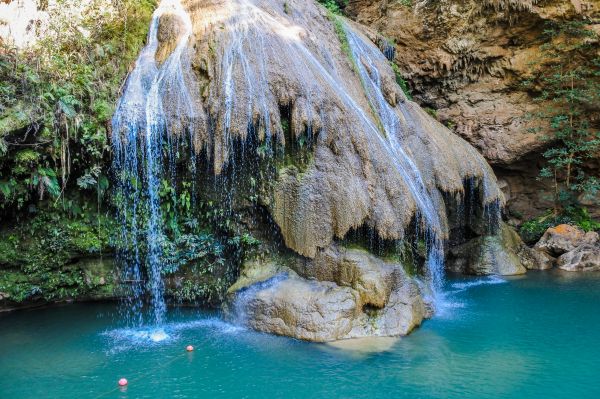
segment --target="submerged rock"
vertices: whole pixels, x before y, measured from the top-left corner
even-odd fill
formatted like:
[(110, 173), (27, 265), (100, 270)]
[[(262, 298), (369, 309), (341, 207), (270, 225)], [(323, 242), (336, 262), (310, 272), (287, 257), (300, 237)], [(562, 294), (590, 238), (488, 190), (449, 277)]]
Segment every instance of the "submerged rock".
[(549, 255), (543, 252), (541, 252), (529, 247), (523, 243), (518, 254), (522, 263), (524, 267), (530, 270), (544, 270), (551, 269), (554, 265), (556, 259)]
[[(346, 249), (333, 246), (315, 260), (302, 260), (297, 263), (305, 263), (299, 274), (284, 266), (274, 267), (274, 262), (266, 262), (264, 267), (260, 262), (248, 262), (239, 281), (230, 291), (230, 303), (227, 309), (230, 316), (257, 330), (311, 341), (324, 342), (342, 339), (372, 336), (395, 336), (406, 335), (428, 317), (430, 310), (423, 298), (423, 292), (416, 280), (407, 275), (400, 264), (386, 262), (362, 250)], [(257, 280), (249, 285), (251, 275)]]
[(560, 269), (568, 271), (600, 271), (600, 244), (597, 240), (593, 243), (585, 243), (559, 257), (557, 262)]

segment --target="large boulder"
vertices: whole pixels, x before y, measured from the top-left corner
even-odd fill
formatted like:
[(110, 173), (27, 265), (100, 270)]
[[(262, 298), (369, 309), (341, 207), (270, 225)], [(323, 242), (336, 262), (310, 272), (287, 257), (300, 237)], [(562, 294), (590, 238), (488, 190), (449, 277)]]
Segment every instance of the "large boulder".
[(519, 247), (518, 255), (520, 259), (522, 264), (526, 269), (531, 270), (545, 270), (550, 269), (553, 267), (556, 260), (555, 258), (543, 252), (534, 249), (529, 247), (523, 243), (523, 245)]
[(375, 336), (398, 336), (407, 334), (430, 315), (430, 307), (425, 303), (423, 291), (417, 281), (409, 276), (400, 264), (386, 262), (362, 250), (333, 246), (324, 250), (313, 260), (298, 258), (296, 262), (289, 262), (299, 273), (272, 260), (246, 262), (240, 280), (230, 288), (230, 300), (225, 309), (228, 316), (256, 330), (311, 341), (324, 342), (342, 339)]
[(498, 234), (477, 237), (461, 245), (451, 248), (447, 266), (449, 270), (460, 273), (479, 275), (495, 274), (500, 275), (517, 275), (526, 273), (525, 264), (532, 268), (547, 268), (540, 264), (540, 260), (533, 256), (516, 232), (506, 224), (502, 223)]
[(589, 243), (592, 244), (598, 242), (599, 238), (598, 233), (594, 232), (586, 232), (579, 228), (568, 224), (563, 224), (547, 229), (541, 239), (536, 243), (534, 248), (551, 256), (558, 256), (571, 251), (583, 244)]
[(576, 248), (575, 249), (564, 254), (558, 258), (558, 267), (563, 270), (570, 271), (600, 271), (600, 242), (597, 241), (593, 243), (585, 243)]
[(275, 280), (273, 284), (264, 285), (253, 290), (252, 295), (242, 295), (241, 298), (247, 297), (246, 301), (238, 308), (244, 312), (242, 317), (246, 319), (247, 325), (256, 330), (312, 341), (329, 341), (345, 337), (353, 327), (353, 323), (360, 313), (360, 303), (357, 292), (348, 287), (340, 287), (331, 282), (323, 282), (306, 280), (294, 275)]

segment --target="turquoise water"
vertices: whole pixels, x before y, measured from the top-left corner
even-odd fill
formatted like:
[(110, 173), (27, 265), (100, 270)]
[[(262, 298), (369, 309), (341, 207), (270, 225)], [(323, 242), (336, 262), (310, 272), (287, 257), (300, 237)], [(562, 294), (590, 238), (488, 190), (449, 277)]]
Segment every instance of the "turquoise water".
[[(120, 329), (115, 306), (110, 304), (79, 304), (0, 315), (0, 398), (271, 398), (600, 398), (600, 274), (565, 274), (551, 272), (530, 274), (524, 278), (502, 280), (498, 278), (461, 279), (448, 282), (450, 308), (441, 316), (427, 322), (413, 334), (396, 342), (387, 350), (379, 352), (354, 351), (251, 332), (224, 323), (214, 314), (188, 309), (171, 310), (165, 333), (170, 337), (155, 343), (147, 332)], [(130, 382), (126, 390), (116, 389), (116, 381), (125, 376)], [(184, 347), (189, 344), (195, 345), (195, 352), (186, 353)], [(165, 337), (160, 334), (154, 334), (155, 341)]]

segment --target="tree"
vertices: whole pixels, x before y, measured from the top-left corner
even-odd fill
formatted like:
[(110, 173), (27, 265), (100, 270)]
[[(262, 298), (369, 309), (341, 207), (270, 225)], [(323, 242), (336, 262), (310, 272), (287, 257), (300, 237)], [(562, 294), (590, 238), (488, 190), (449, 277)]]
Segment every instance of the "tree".
[(600, 149), (600, 133), (597, 126), (598, 106), (600, 102), (600, 74), (599, 39), (598, 34), (588, 28), (582, 20), (549, 24), (543, 35), (545, 42), (541, 47), (541, 52), (533, 78), (524, 83), (528, 86), (538, 84), (540, 94), (536, 98), (543, 110), (531, 116), (541, 122), (538, 126), (530, 129), (533, 132), (544, 132), (542, 139), (548, 142), (549, 146), (543, 154), (547, 164), (540, 170), (540, 178), (552, 180), (553, 187), (554, 215), (558, 214), (567, 206), (576, 204), (579, 195), (594, 196), (600, 189), (600, 179), (586, 172), (586, 161), (598, 156)]

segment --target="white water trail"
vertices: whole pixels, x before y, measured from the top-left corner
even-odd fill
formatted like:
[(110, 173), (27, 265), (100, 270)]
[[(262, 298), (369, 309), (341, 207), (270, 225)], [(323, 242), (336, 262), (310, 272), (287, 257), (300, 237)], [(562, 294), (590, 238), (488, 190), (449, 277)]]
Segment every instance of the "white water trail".
[[(345, 32), (353, 58), (367, 96), (381, 123), (385, 133), (386, 149), (393, 153), (393, 157), (397, 162), (398, 168), (403, 176), (418, 207), (418, 211), (425, 223), (426, 242), (428, 249), (428, 271), (434, 294), (437, 298), (442, 288), (444, 275), (444, 261), (443, 242), (440, 236), (442, 232), (442, 224), (433, 199), (418, 168), (405, 149), (399, 138), (400, 134), (401, 122), (396, 109), (391, 106), (384, 96), (381, 79), (377, 63), (388, 63), (386, 58), (379, 49), (366, 42), (354, 31), (345, 24)], [(405, 119), (410, 123), (410, 114)]]
[[(162, 267), (163, 221), (161, 209), (159, 190), (164, 171), (165, 158), (163, 154), (163, 145), (168, 138), (168, 126), (164, 107), (175, 109), (182, 119), (192, 119), (194, 115), (193, 104), (185, 82), (183, 61), (189, 38), (192, 33), (192, 22), (178, 0), (163, 0), (153, 15), (146, 47), (142, 50), (130, 75), (112, 121), (112, 143), (115, 155), (113, 165), (123, 197), (120, 212), (125, 247), (124, 251), (133, 252), (135, 256), (123, 255), (126, 262), (126, 276), (134, 279), (132, 294), (138, 297), (133, 312), (139, 323), (140, 297), (146, 290), (150, 295), (152, 310), (152, 322), (158, 325), (162, 323), (166, 309), (162, 276)], [(179, 18), (184, 28), (183, 33), (179, 36), (176, 47), (162, 64), (156, 63), (156, 54), (159, 46), (158, 29), (161, 17), (168, 13)], [(148, 216), (144, 227), (146, 248), (145, 259), (146, 273), (148, 281), (144, 288), (141, 283), (142, 273), (140, 266), (142, 244), (137, 240), (138, 221), (137, 212), (143, 206), (147, 206)], [(170, 104), (162, 104), (165, 93), (169, 94)]]
[[(383, 96), (380, 76), (374, 61), (388, 62), (385, 56), (373, 44), (368, 44), (349, 27), (345, 27), (347, 37), (369, 100), (372, 104), (383, 127), (385, 134), (378, 128), (364, 110), (345, 89), (335, 72), (327, 69), (305, 44), (294, 29), (246, 0), (231, 2), (231, 14), (235, 15), (228, 25), (232, 38), (223, 57), (221, 68), (222, 73), (225, 114), (226, 142), (230, 145), (229, 127), (235, 106), (235, 68), (241, 68), (244, 83), (250, 98), (249, 104), (256, 103), (264, 120), (264, 126), (269, 126), (267, 99), (264, 94), (270, 91), (266, 78), (264, 64), (252, 64), (246, 52), (246, 45), (250, 51), (266, 54), (271, 50), (266, 48), (256, 32), (267, 27), (273, 32), (286, 39), (281, 41), (281, 46), (289, 46), (289, 50), (283, 52), (297, 54), (289, 66), (294, 76), (299, 76), (306, 84), (302, 86), (309, 89), (315, 81), (328, 85), (330, 90), (335, 93), (348, 109), (356, 115), (370, 138), (370, 142), (381, 147), (390, 157), (396, 170), (402, 177), (417, 207), (417, 212), (420, 216), (425, 227), (424, 232), (428, 250), (428, 277), (433, 287), (433, 292), (440, 291), (443, 284), (444, 266), (443, 241), (440, 237), (442, 233), (442, 224), (433, 199), (427, 188), (419, 169), (399, 139), (400, 121), (396, 110), (390, 106)], [(361, 61), (369, 62), (368, 72)], [(248, 105), (248, 114), (254, 109), (254, 105)], [(302, 97), (310, 101), (309, 92)], [(252, 120), (251, 113), (247, 119)]]

